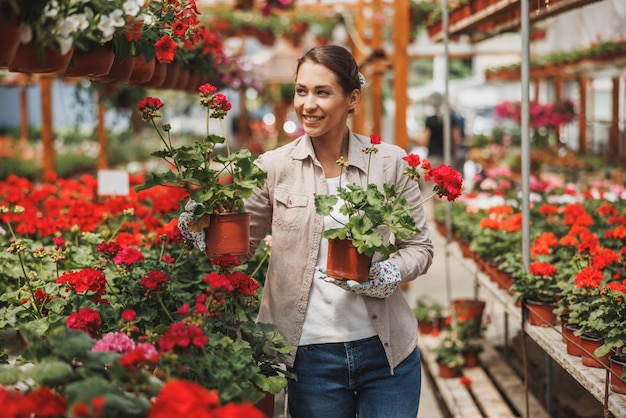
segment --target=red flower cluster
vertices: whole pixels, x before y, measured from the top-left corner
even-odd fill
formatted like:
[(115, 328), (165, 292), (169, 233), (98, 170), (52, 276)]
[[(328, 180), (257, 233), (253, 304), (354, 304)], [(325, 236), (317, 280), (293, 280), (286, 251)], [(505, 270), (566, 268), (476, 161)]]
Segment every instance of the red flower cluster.
[(547, 255), (551, 254), (553, 250), (559, 243), (556, 234), (552, 232), (545, 232), (540, 234), (535, 241), (531, 245), (530, 252), (533, 257), (540, 255)]
[(196, 38), (196, 31), (199, 30), (198, 23), (198, 14), (200, 13), (195, 4), (195, 1), (169, 1), (162, 4), (158, 4), (156, 20), (163, 23), (164, 29), (168, 30), (159, 40), (155, 42), (156, 58), (160, 63), (169, 63), (173, 61), (178, 48), (189, 50), (195, 49), (194, 42)]
[(217, 92), (217, 87), (207, 83), (206, 83), (198, 87), (201, 105), (207, 107), (209, 110), (209, 117), (223, 119), (230, 110), (231, 110), (232, 106), (225, 95)]
[(159, 290), (163, 288), (162, 284), (169, 282), (170, 278), (166, 274), (159, 270), (151, 271), (145, 276), (140, 280), (140, 285), (149, 290), (153, 290), (154, 291)]
[(6, 180), (0, 183), (0, 200), (9, 208), (19, 205), (25, 209), (21, 212), (9, 210), (0, 214), (0, 224), (12, 223), (16, 235), (33, 238), (54, 236), (60, 233), (69, 232), (76, 228), (81, 232), (95, 232), (104, 227), (115, 228), (108, 223), (113, 219), (119, 219), (125, 211), (132, 210), (137, 219), (125, 222), (113, 242), (100, 244), (99, 251), (108, 256), (113, 256), (124, 246), (150, 247), (159, 241), (159, 237), (164, 235), (173, 241), (177, 235), (176, 219), (170, 220), (166, 215), (179, 209), (178, 202), (188, 194), (185, 190), (169, 187), (155, 187), (139, 192), (134, 191), (134, 186), (145, 183), (144, 178), (137, 176), (130, 176), (130, 196), (98, 196), (98, 180), (89, 174), (75, 179), (62, 179), (49, 175), (42, 182), (32, 183), (27, 179), (9, 175)]
[(240, 404), (229, 403), (223, 406), (219, 406), (219, 397), (217, 392), (212, 390), (208, 390), (197, 384), (190, 382), (179, 380), (172, 380), (163, 386), (150, 408), (148, 412), (148, 418), (194, 417), (199, 418), (214, 418), (221, 417), (244, 418), (263, 418), (264, 414), (259, 411), (255, 406), (247, 402)]
[(78, 312), (74, 312), (69, 315), (67, 319), (67, 326), (71, 329), (80, 330), (90, 335), (91, 337), (96, 338), (101, 325), (101, 318), (99, 313), (93, 309), (88, 307), (80, 308)]
[(432, 180), (435, 184), (434, 189), (439, 197), (447, 197), (447, 200), (452, 202), (458, 198), (462, 193), (462, 186), (463, 182), (461, 174), (450, 166), (442, 164), (431, 171), (427, 171), (423, 178), (427, 181)]
[(529, 273), (533, 275), (537, 275), (541, 276), (552, 277), (556, 274), (556, 268), (552, 264), (543, 262), (532, 262), (529, 267)]
[(81, 293), (89, 291), (97, 294), (104, 295), (106, 291), (106, 279), (105, 274), (101, 271), (90, 268), (85, 268), (79, 271), (64, 273), (56, 280), (57, 284), (67, 283), (68, 287), (77, 293)]
[(67, 402), (65, 398), (45, 387), (41, 387), (35, 390), (25, 394), (15, 390), (9, 390), (0, 385), (0, 404), (2, 411), (0, 416), (8, 418), (18, 418), (35, 416), (38, 417), (48, 417), (65, 416), (67, 409)]
[(202, 347), (208, 342), (208, 338), (204, 334), (201, 328), (196, 325), (183, 322), (178, 322), (173, 324), (172, 324), (162, 337), (159, 338), (158, 343), (161, 351), (169, 351), (173, 350), (177, 347), (186, 348), (192, 345), (198, 347)]
[(162, 101), (158, 98), (149, 97), (145, 97), (140, 100), (137, 106), (142, 115), (142, 121), (148, 122), (153, 119), (161, 116), (158, 112), (164, 105)]
[(587, 267), (580, 271), (576, 276), (574, 280), (575, 284), (577, 288), (582, 288), (597, 289), (602, 281), (604, 277), (601, 271), (595, 269), (590, 267)]
[(219, 406), (219, 398), (217, 391), (205, 389), (201, 386), (194, 383), (181, 380), (172, 380), (162, 387), (148, 412), (148, 418), (194, 417), (197, 418), (215, 418), (219, 417), (242, 418), (263, 418), (265, 415), (250, 403), (246, 402), (240, 404), (230, 403), (223, 406)]
[(509, 232), (516, 232), (520, 231), (522, 223), (522, 212), (514, 212), (510, 206), (504, 205), (499, 205), (486, 209), (486, 212), (489, 213), (489, 217), (482, 218), (479, 223), (482, 229), (503, 230)]
[(144, 258), (143, 254), (138, 250), (132, 247), (128, 247), (122, 249), (113, 259), (114, 263), (118, 265), (132, 266), (134, 264), (138, 262), (143, 262)]

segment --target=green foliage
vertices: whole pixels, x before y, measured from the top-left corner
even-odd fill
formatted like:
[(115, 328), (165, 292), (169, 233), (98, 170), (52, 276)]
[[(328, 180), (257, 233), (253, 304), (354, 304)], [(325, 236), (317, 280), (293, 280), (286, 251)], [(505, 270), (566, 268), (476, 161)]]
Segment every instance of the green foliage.
[[(254, 163), (256, 157), (249, 150), (244, 148), (231, 153), (226, 137), (209, 133), (209, 118), (218, 118), (223, 131), (223, 118), (225, 114), (220, 114), (209, 106), (209, 102), (217, 97), (212, 93), (206, 98), (201, 98), (201, 102), (208, 101), (202, 105), (207, 107), (206, 112), (206, 136), (190, 145), (173, 145), (170, 126), (164, 124), (160, 129), (154, 120), (161, 115), (154, 114), (148, 118), (162, 141), (165, 148), (151, 154), (164, 162), (172, 169), (161, 173), (151, 172), (143, 185), (136, 187), (137, 191), (145, 190), (159, 185), (179, 188), (189, 192), (191, 199), (197, 203), (194, 214), (196, 219), (199, 220), (215, 213), (240, 213), (245, 212), (244, 199), (250, 197), (255, 189), (264, 185), (267, 174)], [(216, 153), (216, 147), (225, 143), (226, 154)], [(180, 206), (180, 212), (184, 211), (184, 206)]]
[(441, 337), (439, 343), (432, 351), (435, 355), (435, 359), (437, 363), (446, 365), (450, 367), (461, 367), (465, 362), (463, 354), (464, 345), (455, 332), (451, 331), (446, 331)]
[[(116, 399), (112, 404), (129, 404), (130, 409), (149, 403), (152, 394), (141, 395), (145, 385), (157, 386), (168, 379), (185, 379), (219, 391), (221, 401), (242, 400), (257, 402), (265, 392), (277, 393), (286, 386), (286, 374), (280, 368), (277, 358), (295, 349), (281, 337), (274, 325), (255, 322), (261, 289), (252, 288), (250, 293), (212, 288), (204, 279), (208, 273), (223, 274), (222, 268), (213, 265), (207, 257), (189, 258), (190, 252), (180, 245), (161, 238), (160, 244), (142, 248), (140, 261), (130, 265), (113, 261), (113, 255), (105, 255), (97, 247), (111, 243), (120, 227), (131, 221), (132, 214), (125, 211), (125, 216), (110, 218), (98, 233), (82, 233), (77, 229), (63, 235), (68, 239), (61, 244), (50, 237), (37, 239), (18, 235), (11, 242), (4, 240), (0, 261), (5, 266), (0, 273), (0, 282), (5, 286), (0, 297), (0, 329), (17, 329), (25, 335), (28, 345), (20, 357), (20, 363), (32, 363), (32, 372), (40, 383), (62, 389), (71, 401), (86, 398), (106, 385), (107, 406), (110, 396)], [(97, 311), (100, 321), (97, 331), (99, 337), (115, 332), (124, 332), (135, 340), (156, 345), (173, 325), (181, 323), (198, 325), (208, 342), (202, 346), (191, 344), (161, 353), (156, 364), (143, 370), (150, 376), (159, 376), (141, 384), (118, 364), (119, 354), (90, 353), (94, 341), (84, 332), (75, 332), (64, 329), (69, 317), (85, 307)], [(105, 288), (78, 291), (57, 281), (58, 277), (67, 278), (67, 274), (83, 274), (87, 270), (101, 272), (106, 281)], [(31, 376), (9, 367), (0, 372), (0, 379), (14, 383)], [(156, 271), (167, 277), (167, 283), (156, 288), (147, 288), (143, 281)], [(197, 306), (204, 300), (204, 313), (186, 313), (180, 309), (186, 305)], [(132, 382), (140, 385), (139, 395), (126, 394), (124, 389)], [(269, 251), (266, 247), (257, 258), (257, 267), (265, 265)], [(137, 315), (132, 321), (120, 320), (126, 310), (133, 310)], [(232, 271), (250, 272), (250, 265), (232, 266)], [(75, 361), (85, 366), (68, 368)], [(14, 236), (14, 229), (8, 224), (10, 236)], [(112, 412), (110, 416), (130, 416)]]
[(344, 215), (348, 216), (348, 221), (340, 227), (324, 231), (323, 236), (329, 239), (350, 239), (359, 253), (371, 256), (378, 252), (386, 258), (398, 249), (393, 242), (384, 243), (380, 228), (384, 226), (388, 227), (398, 240), (406, 239), (419, 231), (412, 216), (412, 208), (403, 196), (397, 196), (394, 185), (385, 184), (383, 193), (375, 184), (369, 183), (365, 189), (359, 186), (350, 184), (344, 187), (339, 187), (337, 195), (315, 195), (316, 208), (318, 213), (325, 216), (330, 215), (333, 207), (340, 199), (343, 203), (339, 210)]
[(19, 157), (4, 157), (0, 158), (0, 180), (4, 180), (10, 175), (14, 175), (32, 180), (38, 178), (42, 175), (42, 171), (37, 161), (32, 159), (24, 159), (18, 156)]
[(418, 322), (430, 322), (436, 320), (441, 317), (443, 308), (441, 304), (433, 298), (427, 295), (421, 295), (418, 299), (414, 308), (413, 307), (413, 312)]
[[(51, 329), (47, 338), (42, 338), (37, 331), (26, 325), (21, 328), (22, 335), (27, 342), (27, 347), (17, 360), (16, 365), (5, 365), (0, 367), (0, 383), (6, 386), (28, 381), (38, 385), (53, 387), (60, 394), (65, 396), (70, 406), (80, 402), (89, 405), (92, 398), (102, 397), (106, 400), (104, 410), (105, 416), (142, 417), (146, 415), (150, 402), (150, 398), (156, 395), (162, 383), (146, 370), (140, 368), (131, 373), (119, 364), (120, 353), (110, 352), (92, 352), (91, 348), (94, 342), (89, 336), (80, 331), (71, 330), (63, 326), (57, 326)], [(23, 368), (18, 365), (28, 363), (31, 367)], [(133, 387), (137, 390), (125, 390), (124, 387)]]

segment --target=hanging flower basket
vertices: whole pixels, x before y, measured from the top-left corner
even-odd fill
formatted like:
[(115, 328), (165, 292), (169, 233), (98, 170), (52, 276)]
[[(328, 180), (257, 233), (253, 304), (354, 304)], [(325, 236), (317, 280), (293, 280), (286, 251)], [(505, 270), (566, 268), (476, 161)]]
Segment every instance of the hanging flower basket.
[(153, 59), (147, 62), (143, 55), (138, 55), (140, 56), (135, 57), (133, 64), (133, 69), (130, 77), (128, 81), (130, 85), (131, 84), (148, 82), (154, 74), (156, 67), (156, 59)]
[(108, 74), (95, 76), (91, 76), (91, 81), (99, 83), (116, 83), (114, 82), (124, 83), (128, 82), (133, 70), (134, 62), (135, 58), (129, 56), (122, 60), (118, 60), (115, 58), (109, 71)]
[(20, 44), (12, 61), (9, 66), (9, 70), (13, 72), (32, 73), (63, 73), (68, 66), (73, 54), (74, 46), (64, 55), (57, 49), (49, 46), (44, 48), (43, 53), (44, 60), (40, 59), (38, 47), (24, 44)]
[(95, 76), (108, 75), (114, 62), (115, 56), (113, 51), (111, 42), (108, 42), (95, 50), (88, 53), (75, 49), (69, 64), (63, 75), (70, 77)]
[(0, 68), (4, 68), (8, 67), (14, 57), (19, 46), (20, 34), (20, 21), (18, 15), (13, 15), (8, 21), (0, 16), (2, 23), (0, 26)]

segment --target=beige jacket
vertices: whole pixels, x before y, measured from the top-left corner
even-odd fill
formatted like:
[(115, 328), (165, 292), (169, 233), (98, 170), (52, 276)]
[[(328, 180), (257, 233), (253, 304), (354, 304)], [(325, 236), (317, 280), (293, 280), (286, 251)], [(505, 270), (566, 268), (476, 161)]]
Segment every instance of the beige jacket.
[[(316, 214), (314, 195), (327, 193), (327, 187), (322, 167), (316, 159), (311, 140), (307, 134), (284, 146), (267, 152), (257, 158), (257, 164), (268, 173), (264, 188), (258, 190), (245, 202), (246, 210), (252, 213), (251, 228), (251, 255), (271, 228), (272, 242), (270, 259), (258, 321), (275, 324), (283, 337), (295, 345), (299, 344), (323, 229), (323, 216)], [(416, 348), (417, 338), (417, 321), (399, 288), (392, 295), (385, 299), (364, 297), (367, 308), (379, 337), (383, 343), (390, 366), (392, 370)], [(419, 207), (414, 210), (415, 219), (422, 232), (415, 235), (411, 239), (395, 243), (399, 249), (391, 258), (400, 269), (403, 282), (407, 282), (426, 272), (431, 265), (433, 254), (433, 246), (428, 234), (423, 209)], [(369, 178), (381, 188), (383, 183), (393, 183), (400, 191), (407, 177), (402, 173), (407, 163), (401, 159), (406, 154), (401, 148), (391, 144), (381, 143), (372, 158)], [(361, 150), (371, 142), (368, 137), (350, 133), (348, 179), (351, 183), (365, 186), (368, 155)], [(420, 201), (420, 191), (416, 182), (411, 182), (404, 193), (408, 202), (414, 204)], [(295, 353), (282, 359), (288, 366), (292, 366), (295, 358)]]

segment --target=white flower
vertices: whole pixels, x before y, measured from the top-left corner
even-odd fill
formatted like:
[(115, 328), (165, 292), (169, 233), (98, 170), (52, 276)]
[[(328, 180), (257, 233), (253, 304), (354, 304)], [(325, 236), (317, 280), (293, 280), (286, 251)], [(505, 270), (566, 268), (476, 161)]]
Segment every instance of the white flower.
[(69, 17), (63, 21), (62, 28), (64, 29), (59, 29), (59, 33), (64, 37), (68, 37), (77, 32), (87, 30), (89, 27), (89, 22), (88, 18), (86, 14), (74, 14), (76, 15), (67, 16)]
[(74, 41), (72, 37), (67, 38), (61, 37), (57, 40), (60, 47), (60, 53), (63, 55), (67, 54), (70, 50), (72, 48), (73, 44)]
[(32, 28), (28, 25), (23, 23), (20, 27), (20, 42), (23, 44), (29, 44), (33, 37), (33, 32)]
[(100, 20), (97, 27), (102, 33), (102, 42), (106, 42), (110, 41), (113, 37), (114, 32), (117, 27), (123, 27), (125, 23), (123, 18), (123, 14), (121, 10), (115, 10), (107, 16), (101, 16)]
[(124, 12), (127, 16), (131, 16), (136, 17), (139, 13), (144, 4), (144, 0), (127, 0), (122, 6)]

